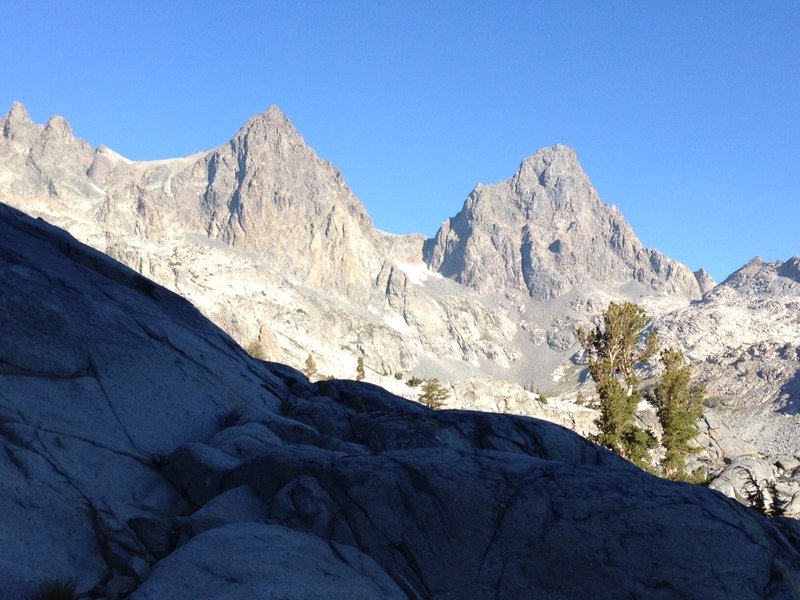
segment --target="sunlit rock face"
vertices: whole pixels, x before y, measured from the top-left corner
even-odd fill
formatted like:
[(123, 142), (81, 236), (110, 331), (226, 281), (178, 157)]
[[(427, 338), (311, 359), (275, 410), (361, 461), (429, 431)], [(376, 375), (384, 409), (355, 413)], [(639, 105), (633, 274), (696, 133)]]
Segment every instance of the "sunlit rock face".
[(543, 149), (523, 161), (515, 175), (510, 179), (495, 185), (479, 185), (468, 198), (461, 212), (445, 222), (435, 238), (427, 247), (427, 262), (432, 268), (473, 288), (484, 292), (511, 289), (519, 289), (538, 299), (544, 300), (563, 295), (577, 285), (591, 284), (606, 287), (618, 287), (634, 281), (654, 290), (692, 298), (701, 296), (698, 281), (689, 269), (653, 250), (645, 249), (616, 207), (609, 207), (602, 202), (580, 165), (573, 149), (558, 145)]
[(709, 489), (656, 479), (562, 427), (532, 418), (474, 412), (432, 411), (369, 384), (338, 380), (313, 383), (288, 366), (253, 359), (185, 300), (55, 228), (0, 205), (0, 305), (3, 329), (0, 345), (0, 497), (3, 593), (12, 598), (31, 598), (40, 584), (55, 577), (74, 577), (79, 595), (140, 600), (273, 597), (393, 598), (622, 597), (789, 598), (799, 589), (800, 560), (791, 524), (769, 520)]

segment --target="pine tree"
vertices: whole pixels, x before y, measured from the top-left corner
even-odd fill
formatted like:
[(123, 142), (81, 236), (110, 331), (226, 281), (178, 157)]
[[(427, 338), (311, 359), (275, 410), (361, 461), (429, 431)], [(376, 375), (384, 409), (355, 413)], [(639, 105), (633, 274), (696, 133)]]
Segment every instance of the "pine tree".
[(444, 405), (444, 401), (449, 397), (450, 393), (440, 382), (438, 379), (429, 379), (422, 382), (422, 390), (419, 397), (419, 402), (432, 409), (439, 409)]
[(661, 355), (665, 370), (653, 390), (653, 397), (663, 432), (662, 442), (666, 450), (666, 455), (662, 462), (667, 478), (684, 478), (685, 457), (692, 451), (691, 442), (698, 434), (697, 422), (702, 416), (705, 390), (703, 386), (691, 384), (691, 367), (685, 363), (683, 353), (668, 347)]
[(359, 356), (357, 363), (357, 371), (356, 380), (361, 381), (365, 379), (365, 370), (364, 361), (363, 357)]
[(304, 373), (310, 380), (315, 376), (317, 372), (317, 368), (316, 363), (312, 355), (310, 352), (305, 362), (305, 366)]
[(636, 367), (653, 356), (657, 350), (658, 342), (654, 334), (646, 337), (642, 333), (648, 319), (645, 310), (633, 303), (627, 302), (621, 304), (611, 303), (602, 316), (602, 322), (591, 331), (577, 330), (580, 343), (589, 356), (589, 370), (597, 389), (600, 400), (600, 415), (595, 422), (600, 432), (595, 438), (597, 442), (641, 466), (646, 466), (649, 460), (648, 449), (656, 445), (654, 436), (634, 423), (637, 405), (641, 397)]

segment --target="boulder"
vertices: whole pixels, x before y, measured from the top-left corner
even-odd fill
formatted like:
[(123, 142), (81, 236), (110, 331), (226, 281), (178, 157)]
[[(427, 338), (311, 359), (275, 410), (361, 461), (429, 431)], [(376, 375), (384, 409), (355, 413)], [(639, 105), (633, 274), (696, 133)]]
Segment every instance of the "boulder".
[[(0, 559), (4, 598), (30, 598), (42, 583), (71, 576), (83, 597), (143, 600), (193, 598), (519, 598), (524, 597), (797, 598), (800, 588), (799, 534), (795, 524), (782, 518), (770, 519), (711, 489), (657, 479), (563, 427), (533, 418), (455, 410), (433, 411), (368, 384), (340, 380), (312, 383), (292, 369), (254, 359), (183, 299), (44, 223), (0, 205), (0, 301), (3, 331), (0, 361)], [(797, 470), (787, 456), (779, 468)]]

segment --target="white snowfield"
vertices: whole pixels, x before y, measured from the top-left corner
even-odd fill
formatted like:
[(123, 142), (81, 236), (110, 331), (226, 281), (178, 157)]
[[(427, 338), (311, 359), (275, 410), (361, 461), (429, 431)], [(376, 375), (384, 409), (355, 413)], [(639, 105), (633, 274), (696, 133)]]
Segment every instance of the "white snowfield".
[(429, 267), (424, 263), (407, 263), (401, 262), (396, 265), (409, 279), (414, 285), (424, 286), (426, 282), (431, 279), (443, 279), (442, 275), (429, 269)]

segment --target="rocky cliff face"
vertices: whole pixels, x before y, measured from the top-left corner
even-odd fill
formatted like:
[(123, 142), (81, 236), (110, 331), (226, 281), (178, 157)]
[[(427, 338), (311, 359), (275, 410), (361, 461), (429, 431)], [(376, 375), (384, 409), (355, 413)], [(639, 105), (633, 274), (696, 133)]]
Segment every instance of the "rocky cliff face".
[(563, 295), (576, 285), (617, 288), (634, 281), (654, 291), (692, 298), (700, 297), (700, 288), (694, 275), (684, 266), (653, 250), (645, 249), (618, 210), (602, 202), (581, 167), (573, 150), (564, 146), (553, 146), (539, 151), (522, 162), (518, 171), (511, 179), (495, 185), (475, 187), (460, 213), (444, 223), (434, 239), (426, 246), (426, 260), (431, 268), (483, 293), (512, 289), (522, 290), (534, 298), (544, 300)]
[(359, 356), (368, 356), (372, 372), (382, 375), (412, 368), (427, 356), (452, 364), (494, 360), (506, 366), (520, 354), (506, 341), (483, 335), (488, 326), (511, 323), (503, 313), (479, 305), (466, 309), (460, 290), (440, 285), (432, 296), (421, 289), (437, 284), (422, 262), (423, 236), (394, 236), (378, 232), (335, 168), (315, 155), (285, 117), (274, 107), (251, 119), (230, 142), (214, 150), (180, 159), (133, 163), (104, 146), (94, 149), (74, 138), (64, 120), (54, 117), (46, 127), (34, 124), (18, 103), (1, 122), (0, 198), (67, 228), (86, 242), (192, 299), (202, 310), (244, 343), (258, 342), (270, 356), (300, 364), (313, 352), (327, 372), (349, 373)]
[(75, 200), (95, 200), (91, 215), (84, 215), (113, 235), (133, 235), (142, 240), (159, 243), (165, 238), (180, 238), (193, 233), (220, 240), (237, 249), (266, 256), (274, 268), (311, 286), (363, 302), (370, 294), (371, 283), (381, 266), (383, 243), (360, 202), (347, 187), (338, 171), (310, 150), (285, 116), (275, 106), (248, 121), (229, 143), (209, 152), (181, 159), (140, 163), (128, 161), (104, 146), (94, 150), (74, 137), (65, 120), (56, 116), (43, 128), (32, 123), (23, 106), (16, 103), (3, 122), (5, 142), (3, 156), (9, 159), (12, 184), (0, 187), (4, 195), (15, 198), (44, 198), (63, 215), (75, 215)]
[(183, 299), (54, 228), (0, 204), (0, 308), (4, 318), (0, 347), (0, 513), (0, 538), (4, 540), (0, 572), (5, 597), (30, 598), (43, 581), (74, 576), (81, 597), (145, 600), (275, 597), (388, 598), (630, 597), (789, 598), (800, 591), (798, 532), (789, 520), (765, 518), (709, 489), (658, 480), (561, 427), (529, 418), (457, 411), (430, 411), (368, 384), (336, 380), (314, 384), (289, 367), (255, 360)]

